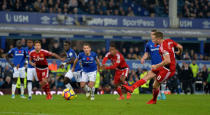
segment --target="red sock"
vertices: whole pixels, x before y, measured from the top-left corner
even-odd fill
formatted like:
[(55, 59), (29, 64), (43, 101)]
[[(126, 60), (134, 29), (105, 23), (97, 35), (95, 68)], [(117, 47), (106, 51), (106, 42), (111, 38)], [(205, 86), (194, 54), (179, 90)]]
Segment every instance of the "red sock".
[(118, 87), (116, 91), (117, 91), (120, 96), (122, 96), (122, 91), (120, 87)]
[(146, 80), (142, 79), (139, 80), (135, 83), (132, 85), (134, 89), (141, 86), (142, 85), (146, 83)]
[(159, 88), (157, 89), (154, 88), (153, 91), (153, 100), (156, 101), (157, 99), (157, 97), (159, 93)]
[(47, 95), (50, 94), (50, 88), (48, 83), (42, 87)]

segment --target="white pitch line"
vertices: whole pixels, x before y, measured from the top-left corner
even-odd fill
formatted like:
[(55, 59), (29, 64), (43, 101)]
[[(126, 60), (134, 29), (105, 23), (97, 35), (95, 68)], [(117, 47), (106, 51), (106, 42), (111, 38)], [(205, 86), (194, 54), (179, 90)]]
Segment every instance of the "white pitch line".
[(52, 115), (52, 114), (38, 113), (30, 113), (26, 112), (28, 113), (18, 112), (0, 112), (0, 114), (12, 114), (19, 115), (17, 114), (22, 115)]

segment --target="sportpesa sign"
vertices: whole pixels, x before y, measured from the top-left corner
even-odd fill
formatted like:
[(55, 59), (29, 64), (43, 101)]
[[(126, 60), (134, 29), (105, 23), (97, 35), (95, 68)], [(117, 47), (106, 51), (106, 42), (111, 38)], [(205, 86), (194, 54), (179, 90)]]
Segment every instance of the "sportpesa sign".
[[(18, 12), (9, 12), (1, 11), (0, 14), (1, 15), (0, 22), (2, 24), (28, 24), (49, 25), (84, 25), (95, 26), (116, 27), (131, 27), (152, 28), (169, 28), (169, 18), (161, 18), (155, 17), (157, 18), (141, 17), (137, 17), (117, 16), (108, 16), (88, 15), (63, 15), (52, 13), (38, 13)], [(210, 19), (186, 19), (182, 18), (184, 19), (180, 19), (179, 24), (180, 28), (185, 28), (204, 29), (210, 29)]]

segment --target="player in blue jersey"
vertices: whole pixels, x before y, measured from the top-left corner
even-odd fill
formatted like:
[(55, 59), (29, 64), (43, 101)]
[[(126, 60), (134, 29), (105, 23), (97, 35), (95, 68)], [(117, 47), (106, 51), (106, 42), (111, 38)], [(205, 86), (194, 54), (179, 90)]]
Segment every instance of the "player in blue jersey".
[[(161, 63), (162, 60), (160, 55), (159, 52), (159, 45), (154, 45), (156, 44), (151, 41), (154, 39), (152, 35), (156, 32), (158, 31), (156, 30), (152, 30), (151, 32), (151, 36), (152, 40), (149, 40), (146, 45), (145, 48), (145, 52), (142, 58), (141, 59), (141, 64), (144, 64), (145, 59), (147, 59), (150, 55), (152, 65), (155, 65)], [(162, 83), (161, 86), (161, 95), (158, 95), (158, 99), (160, 99), (165, 100), (166, 98), (165, 94), (164, 94), (166, 87), (166, 83)]]
[(65, 75), (64, 79), (64, 83), (66, 87), (66, 88), (73, 89), (70, 83), (70, 80), (74, 77), (77, 82), (80, 82), (81, 72), (81, 67), (78, 61), (77, 64), (76, 64), (74, 72), (71, 71), (73, 70), (71, 70), (73, 66), (74, 61), (77, 57), (76, 52), (72, 49), (70, 48), (70, 44), (71, 45), (69, 41), (65, 41), (64, 44), (64, 49), (67, 57), (67, 61), (69, 61), (63, 64), (71, 64), (71, 69), (69, 70), (68, 71)]
[[(79, 53), (78, 57), (75, 59), (74, 64), (72, 68), (73, 73), (74, 71), (78, 61), (81, 60), (82, 66), (82, 76), (80, 80), (80, 84), (81, 88), (83, 88), (86, 92), (86, 96), (91, 98), (90, 99), (90, 100), (94, 100), (94, 95), (95, 89), (94, 87), (96, 78), (97, 70), (99, 70), (100, 66), (100, 64), (97, 54), (95, 52), (91, 51), (91, 48), (89, 44), (85, 43), (83, 46), (83, 52)], [(86, 85), (88, 82), (88, 86)]]
[(28, 94), (28, 99), (31, 100), (32, 98), (32, 82), (34, 78), (36, 81), (38, 81), (38, 80), (36, 72), (36, 68), (35, 70), (34, 66), (32, 66), (29, 62), (29, 56), (30, 58), (29, 54), (33, 49), (34, 51), (33, 41), (30, 39), (28, 39), (27, 42), (27, 47), (25, 48), (26, 56), (28, 59), (27, 75), (27, 80)]
[[(13, 74), (12, 89), (12, 99), (16, 98), (15, 97), (16, 84), (17, 82), (18, 77), (20, 77), (21, 85), (20, 87), (21, 91), (21, 98), (25, 98), (24, 93), (24, 86), (25, 70), (25, 66), (24, 68), (26, 54), (24, 49), (21, 45), (21, 41), (19, 40), (17, 40), (16, 45), (16, 47), (11, 49), (10, 50), (7, 54), (6, 57), (6, 59), (11, 66), (12, 66), (14, 71)], [(13, 57), (13, 61), (12, 63), (9, 59), (9, 55), (12, 55)]]

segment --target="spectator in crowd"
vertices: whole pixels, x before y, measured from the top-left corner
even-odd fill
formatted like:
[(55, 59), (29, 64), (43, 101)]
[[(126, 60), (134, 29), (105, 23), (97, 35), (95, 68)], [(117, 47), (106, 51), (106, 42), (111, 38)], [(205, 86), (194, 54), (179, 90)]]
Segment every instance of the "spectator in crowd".
[(199, 66), (197, 65), (195, 60), (194, 59), (190, 65), (191, 68), (193, 73), (193, 77), (196, 78), (199, 71)]
[(4, 83), (4, 81), (2, 77), (0, 77), (0, 89)]
[(53, 59), (52, 64), (49, 65), (49, 70), (52, 72), (57, 72), (58, 67), (56, 66), (58, 66), (55, 59), (54, 61)]
[(206, 94), (210, 94), (210, 73), (209, 73), (207, 78), (205, 79), (204, 80), (204, 90)]
[(193, 78), (193, 73), (191, 69), (187, 63), (183, 63), (181, 74), (181, 79), (183, 86), (183, 90), (186, 95), (188, 92), (188, 88), (190, 88), (190, 93), (193, 94), (194, 94), (194, 90), (193, 85), (192, 85), (194, 81)]
[(52, 53), (53, 52), (57, 54), (60, 54), (61, 49), (58, 41), (54, 41), (52, 49)]
[(5, 81), (3, 85), (2, 86), (3, 89), (10, 89), (12, 85), (11, 78), (12, 77), (7, 76), (5, 79)]
[(7, 77), (11, 77), (12, 78), (13, 73), (11, 69), (10, 70), (9, 65), (6, 65), (4, 70), (3, 75), (4, 81), (6, 78)]
[[(140, 87), (140, 93), (150, 94), (152, 90), (150, 88), (150, 80), (148, 80), (145, 84)], [(143, 69), (141, 75), (140, 74), (140, 79), (141, 79), (149, 72), (145, 69)]]

